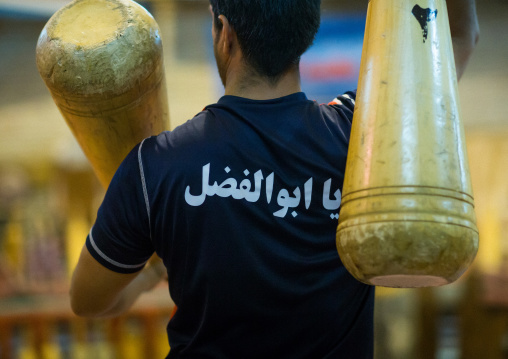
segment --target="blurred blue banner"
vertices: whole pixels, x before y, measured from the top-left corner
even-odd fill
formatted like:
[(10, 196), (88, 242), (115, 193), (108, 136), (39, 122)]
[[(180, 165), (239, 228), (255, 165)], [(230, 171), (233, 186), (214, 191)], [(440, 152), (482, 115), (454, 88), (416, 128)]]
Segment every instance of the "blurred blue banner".
[(302, 88), (309, 98), (321, 103), (328, 103), (336, 96), (346, 91), (356, 89), (358, 80), (365, 25), (365, 14), (355, 14), (339, 15), (329, 14), (322, 17), (320, 29), (312, 46), (302, 57), (300, 68), (301, 72)]

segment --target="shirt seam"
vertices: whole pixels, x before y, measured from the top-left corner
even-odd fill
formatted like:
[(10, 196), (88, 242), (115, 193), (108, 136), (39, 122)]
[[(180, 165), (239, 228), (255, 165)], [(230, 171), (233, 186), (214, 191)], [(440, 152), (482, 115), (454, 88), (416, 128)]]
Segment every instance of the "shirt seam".
[(146, 180), (143, 166), (141, 152), (143, 144), (146, 139), (144, 139), (140, 144), (138, 151), (138, 160), (140, 175), (142, 186), (143, 193), (146, 209), (148, 217), (149, 233), (150, 239), (153, 243), (152, 237), (151, 224), (151, 219), (150, 206), (147, 187), (146, 184)]

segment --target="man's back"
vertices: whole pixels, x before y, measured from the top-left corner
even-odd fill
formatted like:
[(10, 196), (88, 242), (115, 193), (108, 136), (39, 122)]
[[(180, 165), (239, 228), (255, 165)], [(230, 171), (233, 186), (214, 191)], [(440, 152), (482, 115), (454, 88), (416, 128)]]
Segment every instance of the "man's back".
[[(150, 213), (150, 233), (154, 247), (168, 269), (170, 291), (179, 309), (167, 327), (171, 348), (170, 358), (255, 358), (271, 356), (282, 358), (372, 358), (372, 327), (373, 289), (354, 280), (342, 266), (335, 247), (335, 233), (339, 209), (353, 105), (349, 99), (343, 97), (344, 106), (320, 106), (298, 93), (280, 99), (257, 101), (226, 95), (217, 104), (209, 106), (192, 120), (173, 131), (145, 140), (123, 165), (141, 169), (135, 191), (144, 198)], [(98, 222), (93, 233), (97, 238), (110, 230)], [(112, 203), (117, 201), (114, 193), (108, 193), (101, 212), (107, 211), (110, 195)], [(113, 182), (122, 183), (122, 168)], [(142, 233), (144, 224), (134, 230)]]

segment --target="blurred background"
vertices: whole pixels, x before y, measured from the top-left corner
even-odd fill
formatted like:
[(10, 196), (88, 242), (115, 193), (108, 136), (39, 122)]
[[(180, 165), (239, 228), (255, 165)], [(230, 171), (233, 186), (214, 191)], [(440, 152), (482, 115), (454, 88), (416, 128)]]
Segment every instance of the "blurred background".
[[(171, 312), (167, 305), (167, 290), (163, 285), (150, 295), (144, 295), (130, 314), (114, 320), (88, 321), (78, 319), (70, 314), (67, 295), (69, 277), (103, 195), (102, 189), (39, 75), (35, 63), (35, 49), (40, 32), (51, 15), (70, 1), (64, 0), (0, 0), (0, 358), (163, 358), (168, 349), (164, 328)], [(472, 268), (456, 283), (441, 288), (410, 290), (378, 288), (376, 310), (376, 359), (446, 358), (508, 359), (508, 131), (508, 2), (504, 0), (488, 0), (477, 3), (481, 29), (480, 43), (459, 86), (463, 121), (465, 126), (480, 238), (480, 250)], [(223, 92), (217, 75), (210, 40), (211, 23), (206, 0), (154, 0), (141, 2), (155, 17), (160, 26), (164, 48), (171, 122), (172, 128), (191, 118), (205, 106), (216, 101)], [(314, 45), (302, 59), (302, 85), (308, 96), (321, 102), (327, 102), (340, 92), (356, 88), (367, 5), (368, 0), (323, 0), (323, 24)]]

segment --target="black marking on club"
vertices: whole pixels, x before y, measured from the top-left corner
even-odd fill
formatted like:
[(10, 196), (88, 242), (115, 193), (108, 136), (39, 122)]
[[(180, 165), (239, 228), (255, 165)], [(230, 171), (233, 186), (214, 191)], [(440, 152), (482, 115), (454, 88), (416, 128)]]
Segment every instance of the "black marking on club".
[(425, 43), (428, 37), (428, 23), (435, 20), (437, 16), (438, 12), (438, 10), (432, 10), (428, 8), (424, 9), (419, 6), (420, 5), (415, 5), (412, 10), (412, 13), (418, 21), (422, 29), (423, 33), (423, 42)]

